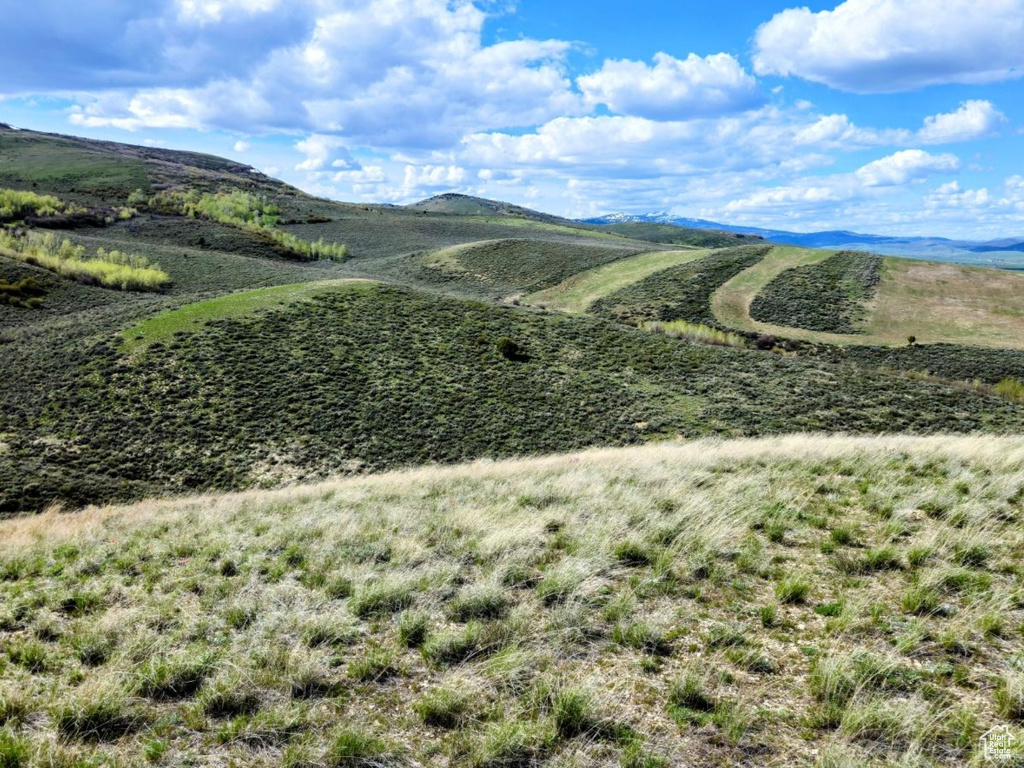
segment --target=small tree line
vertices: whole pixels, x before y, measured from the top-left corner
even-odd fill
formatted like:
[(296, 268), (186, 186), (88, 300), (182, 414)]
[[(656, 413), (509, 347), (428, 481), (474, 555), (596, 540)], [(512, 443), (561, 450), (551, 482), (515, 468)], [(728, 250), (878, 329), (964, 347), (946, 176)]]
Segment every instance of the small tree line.
[(0, 247), (7, 254), (29, 264), (37, 266), (84, 284), (131, 291), (155, 291), (170, 286), (171, 277), (156, 264), (141, 256), (115, 250), (110, 251), (100, 248), (93, 254), (89, 254), (84, 246), (77, 245), (67, 238), (61, 239), (51, 232), (42, 233), (25, 230), (0, 230)]
[[(147, 201), (148, 208), (157, 212), (181, 214), (191, 217), (201, 217), (258, 234), (271, 240), (300, 258), (309, 261), (325, 260), (344, 261), (347, 257), (347, 245), (324, 241), (323, 237), (313, 242), (276, 228), (280, 218), (280, 209), (265, 197), (237, 190), (210, 194), (193, 189), (186, 191), (162, 192)], [(129, 198), (129, 204), (140, 204), (140, 192)]]

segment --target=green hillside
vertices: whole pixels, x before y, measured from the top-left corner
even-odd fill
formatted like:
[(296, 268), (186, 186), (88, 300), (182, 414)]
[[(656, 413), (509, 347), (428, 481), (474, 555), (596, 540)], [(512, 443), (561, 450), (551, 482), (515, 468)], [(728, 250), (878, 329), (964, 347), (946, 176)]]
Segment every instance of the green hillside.
[[(138, 331), (128, 331), (128, 342), (84, 329), (26, 336), (8, 345), (3, 363), (8, 384), (0, 428), (6, 448), (0, 455), (0, 510), (37, 509), (56, 499), (74, 505), (196, 489), (239, 488), (350, 471), (380, 470), (405, 465), (564, 451), (597, 444), (622, 445), (682, 436), (760, 434), (798, 430), (873, 432), (1020, 431), (1024, 426), (1024, 404), (1011, 403), (990, 392), (910, 379), (827, 359), (783, 357), (769, 352), (692, 345), (598, 319), (529, 312), (381, 285), (360, 284), (277, 306), (261, 301), (261, 314), (240, 317), (223, 301), (221, 317), (197, 309), (191, 327), (140, 349), (132, 343)], [(160, 315), (139, 327), (180, 327), (180, 320)], [(512, 339), (520, 352), (505, 356), (502, 339)], [(46, 381), (46, 401), (40, 402), (38, 382)]]
[[(693, 249), (634, 239), (503, 203), (449, 194), (409, 207), (353, 205), (313, 198), (229, 160), (0, 128), (0, 182), (22, 192), (57, 196), (59, 207), (24, 213), (31, 194), (7, 195), (18, 203), (4, 218), (15, 238), (55, 232), (89, 259), (114, 250), (159, 266), (171, 282), (150, 293), (112, 290), (62, 277), (10, 251), (0, 253), (0, 379), (5, 383), (0, 418), (0, 514), (203, 490), (233, 490), (413, 465), (528, 455), (715, 435), (765, 435), (797, 430), (859, 433), (1019, 432), (1024, 418), (1024, 369), (1020, 357), (1018, 274), (885, 259), (875, 281), (854, 297), (842, 260), (828, 253), (759, 244)], [(317, 260), (287, 244), (326, 242), (344, 261)], [(750, 317), (756, 301), (775, 301), (767, 323)], [(857, 316), (857, 333), (837, 333), (832, 323)], [(782, 316), (794, 296), (803, 302), (800, 318)], [(921, 342), (967, 342), (976, 337), (987, 349)], [(895, 309), (916, 302), (921, 311), (901, 318)], [(644, 331), (651, 320), (680, 338)], [(219, 214), (241, 205), (241, 219)], [(716, 337), (708, 328), (738, 331)]]
[(1024, 722), (1024, 675), (1021, 664), (1024, 443), (1020, 438), (842, 438), (796, 435), (759, 441), (704, 441), (398, 473), (286, 489), (0, 520), (0, 759), (7, 765), (464, 766), (588, 765), (657, 768), (697, 765), (832, 766), (986, 766), (979, 737), (994, 725)]

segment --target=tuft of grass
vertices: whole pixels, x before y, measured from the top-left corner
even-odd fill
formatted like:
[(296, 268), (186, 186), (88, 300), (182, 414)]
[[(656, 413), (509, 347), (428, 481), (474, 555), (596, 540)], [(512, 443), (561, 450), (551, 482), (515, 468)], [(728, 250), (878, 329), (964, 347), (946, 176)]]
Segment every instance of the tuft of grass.
[(613, 552), (614, 556), (619, 563), (629, 567), (639, 567), (651, 565), (657, 558), (657, 553), (653, 550), (651, 546), (640, 542), (627, 540), (616, 545)]
[(1017, 671), (1012, 671), (1003, 676), (999, 682), (996, 690), (995, 699), (997, 710), (1000, 716), (1007, 720), (1018, 722), (1024, 722), (1024, 673)]
[(330, 647), (335, 648), (353, 644), (359, 638), (360, 634), (358, 627), (354, 626), (350, 617), (346, 614), (329, 612), (309, 618), (301, 628), (301, 636), (305, 644), (311, 648)]
[(413, 707), (425, 725), (449, 729), (458, 727), (465, 719), (470, 707), (470, 696), (462, 690), (449, 687), (441, 687), (422, 696)]
[(490, 726), (485, 732), (482, 739), (475, 745), (470, 754), (467, 763), (471, 768), (503, 768), (507, 766), (522, 766), (535, 765), (550, 752), (556, 740), (557, 736), (553, 728), (545, 722), (524, 722), (512, 720)]
[(576, 592), (583, 580), (582, 575), (573, 570), (565, 569), (550, 572), (538, 583), (535, 589), (537, 595), (545, 606), (550, 606), (564, 602)]
[(348, 673), (350, 677), (361, 682), (380, 682), (400, 675), (404, 672), (398, 663), (397, 655), (392, 650), (377, 648), (368, 652), (362, 658), (349, 662)]
[(510, 607), (509, 597), (502, 591), (495, 587), (486, 586), (465, 591), (454, 598), (447, 606), (447, 612), (452, 621), (463, 623), (476, 619), (482, 620), (503, 618), (507, 614)]
[(4, 650), (11, 662), (33, 673), (40, 673), (46, 670), (50, 663), (50, 654), (46, 645), (38, 641), (30, 639), (22, 640), (9, 640)]
[(572, 738), (591, 733), (597, 730), (601, 719), (598, 714), (597, 708), (592, 695), (583, 689), (575, 688), (564, 688), (555, 694), (551, 707), (551, 713), (557, 733), (563, 738)]
[(29, 768), (31, 747), (29, 741), (24, 735), (11, 732), (5, 729), (0, 729), (0, 768)]
[(704, 678), (693, 671), (686, 673), (682, 678), (674, 681), (669, 688), (668, 701), (670, 708), (684, 709), (699, 713), (709, 713), (714, 711), (717, 705), (717, 697), (708, 691)]
[(7, 725), (21, 725), (32, 710), (31, 700), (25, 692), (12, 688), (0, 689), (0, 727)]
[(434, 664), (443, 665), (450, 665), (465, 662), (478, 654), (481, 650), (482, 626), (476, 622), (471, 622), (459, 631), (451, 631), (433, 634), (422, 644), (421, 651), (425, 659)]
[(398, 625), (398, 634), (400, 643), (406, 647), (415, 648), (421, 647), (428, 637), (430, 630), (430, 617), (427, 613), (406, 610), (399, 616)]
[(203, 647), (197, 647), (172, 655), (157, 655), (147, 661), (138, 672), (137, 681), (137, 690), (141, 695), (155, 699), (181, 699), (193, 696), (212, 672), (216, 657), (212, 652)]
[(620, 764), (620, 768), (668, 768), (671, 764), (669, 758), (650, 752), (644, 750), (642, 745), (638, 743), (630, 743), (625, 748), (621, 756)]
[(334, 575), (328, 579), (324, 585), (324, 591), (327, 596), (334, 600), (341, 600), (352, 596), (354, 592), (354, 587), (352, 581), (348, 577), (341, 575)]
[(79, 661), (85, 666), (96, 667), (105, 664), (110, 658), (116, 646), (114, 638), (107, 634), (94, 631), (87, 631), (76, 634), (72, 639), (71, 644)]
[(612, 637), (613, 641), (627, 647), (635, 649), (651, 655), (662, 656), (668, 656), (672, 654), (673, 648), (672, 644), (661, 630), (646, 622), (640, 621), (629, 622), (617, 624), (613, 630)]
[(197, 698), (200, 709), (208, 716), (216, 718), (232, 718), (244, 715), (253, 715), (261, 709), (263, 702), (259, 691), (250, 680), (234, 672), (214, 680), (202, 689)]
[(86, 690), (58, 704), (51, 714), (56, 729), (62, 736), (87, 742), (106, 742), (113, 741), (142, 728), (149, 723), (148, 714), (132, 702), (125, 690), (109, 685), (102, 690)]
[(351, 727), (346, 727), (340, 729), (331, 736), (326, 756), (326, 764), (332, 768), (381, 768), (394, 765), (398, 754), (397, 750), (387, 742), (362, 730), (357, 730)]
[(775, 586), (774, 590), (776, 598), (783, 604), (803, 604), (806, 600), (812, 588), (812, 584), (806, 576), (801, 575), (799, 576), (788, 576), (779, 581)]
[(906, 613), (924, 616), (935, 614), (939, 608), (942, 599), (940, 593), (932, 587), (918, 584), (907, 589), (900, 598), (900, 607)]
[(415, 600), (413, 585), (399, 582), (382, 581), (371, 584), (352, 597), (349, 604), (351, 611), (358, 617), (362, 619), (385, 616), (398, 613), (410, 607)]
[(927, 736), (927, 730), (931, 724), (931, 719), (927, 715), (927, 706), (919, 700), (896, 700), (879, 697), (872, 697), (864, 700), (852, 702), (842, 716), (841, 725), (843, 732), (854, 739), (889, 748), (908, 745)]

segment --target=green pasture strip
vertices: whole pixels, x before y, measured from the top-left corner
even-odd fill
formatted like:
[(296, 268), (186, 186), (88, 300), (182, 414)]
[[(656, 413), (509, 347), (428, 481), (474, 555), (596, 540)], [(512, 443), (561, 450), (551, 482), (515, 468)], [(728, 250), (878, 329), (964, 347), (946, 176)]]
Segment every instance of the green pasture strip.
[(340, 279), (282, 285), (235, 293), (185, 305), (144, 320), (122, 333), (126, 350), (132, 352), (158, 341), (165, 341), (180, 331), (191, 331), (208, 320), (240, 317), (262, 310), (307, 299), (317, 294), (338, 289), (353, 288), (361, 284), (369, 284), (373, 281), (353, 279)]
[(572, 313), (582, 313), (596, 300), (667, 268), (698, 260), (710, 254), (712, 249), (695, 249), (651, 252), (624, 259), (574, 275), (558, 285), (526, 296), (524, 302), (531, 305), (543, 305), (549, 308)]

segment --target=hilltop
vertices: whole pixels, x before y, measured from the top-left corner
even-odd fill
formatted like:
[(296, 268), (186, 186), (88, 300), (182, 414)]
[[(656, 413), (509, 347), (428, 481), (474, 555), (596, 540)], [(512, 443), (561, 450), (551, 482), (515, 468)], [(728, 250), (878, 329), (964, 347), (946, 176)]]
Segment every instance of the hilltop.
[[(721, 233), (688, 242), (661, 242), (649, 232), (631, 237), (493, 201), (448, 194), (410, 207), (349, 204), (315, 198), (225, 159), (4, 129), (0, 131), (0, 174), (10, 212), (0, 214), (16, 233), (0, 251), (0, 371), (5, 387), (0, 420), (0, 514), (140, 499), (170, 493), (267, 487), (347, 473), (683, 439), (808, 431), (857, 433), (1020, 432), (1024, 425), (1024, 277), (1003, 271), (778, 246)], [(101, 271), (148, 279), (98, 279)]]

